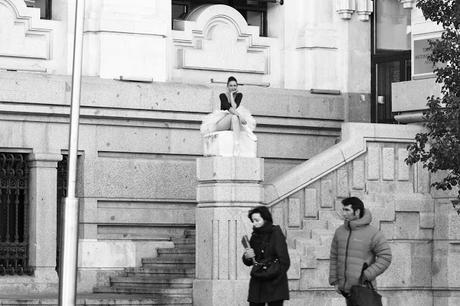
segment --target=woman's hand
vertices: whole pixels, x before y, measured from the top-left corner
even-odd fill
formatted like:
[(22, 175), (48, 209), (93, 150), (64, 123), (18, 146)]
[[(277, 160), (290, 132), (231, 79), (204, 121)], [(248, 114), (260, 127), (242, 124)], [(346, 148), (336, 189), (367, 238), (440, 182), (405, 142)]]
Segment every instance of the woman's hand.
[(250, 249), (246, 249), (245, 254), (244, 252), (244, 256), (246, 259), (255, 258), (255, 253), (253, 249), (251, 247)]
[(246, 125), (247, 123), (247, 121), (243, 118), (240, 117), (240, 120), (241, 124)]

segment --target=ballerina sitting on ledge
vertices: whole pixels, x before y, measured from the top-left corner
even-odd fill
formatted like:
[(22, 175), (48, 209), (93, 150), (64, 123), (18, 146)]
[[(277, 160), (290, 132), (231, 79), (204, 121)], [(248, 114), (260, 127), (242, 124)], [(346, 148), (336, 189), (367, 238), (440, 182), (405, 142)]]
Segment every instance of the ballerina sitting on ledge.
[(236, 78), (229, 76), (227, 83), (227, 91), (219, 95), (221, 103), (221, 109), (213, 112), (204, 117), (200, 130), (202, 134), (205, 136), (218, 131), (233, 131), (233, 155), (240, 155), (240, 142), (241, 134), (242, 130), (252, 142), (255, 142), (257, 139), (253, 132), (256, 125), (256, 121), (247, 109), (241, 105), (243, 94), (238, 91), (238, 84)]

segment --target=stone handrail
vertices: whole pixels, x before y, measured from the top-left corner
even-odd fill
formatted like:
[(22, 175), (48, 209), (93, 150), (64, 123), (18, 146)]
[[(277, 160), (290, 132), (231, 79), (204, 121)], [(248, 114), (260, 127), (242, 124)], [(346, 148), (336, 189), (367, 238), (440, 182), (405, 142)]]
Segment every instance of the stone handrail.
[(265, 185), (264, 196), (264, 202), (269, 206), (274, 206), (286, 198), (354, 159), (366, 152), (366, 142), (371, 141), (412, 142), (416, 134), (423, 130), (422, 126), (411, 125), (399, 125), (395, 129), (395, 125), (385, 124), (351, 123), (344, 123), (342, 126), (342, 141), (303, 163), (286, 172), (273, 181)]

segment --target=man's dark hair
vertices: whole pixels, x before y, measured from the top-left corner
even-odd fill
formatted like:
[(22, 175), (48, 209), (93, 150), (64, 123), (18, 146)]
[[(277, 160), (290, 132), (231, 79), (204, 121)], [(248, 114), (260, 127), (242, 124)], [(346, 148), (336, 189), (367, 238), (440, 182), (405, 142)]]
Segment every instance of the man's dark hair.
[(268, 208), (264, 206), (257, 206), (249, 211), (248, 216), (252, 223), (252, 215), (256, 213), (259, 213), (262, 218), (265, 222), (268, 222), (273, 223), (272, 215), (271, 214)]
[(350, 197), (343, 199), (341, 202), (343, 206), (347, 206), (351, 205), (354, 213), (359, 209), (360, 210), (360, 214), (359, 218), (362, 218), (364, 215), (364, 205), (362, 201), (357, 197)]

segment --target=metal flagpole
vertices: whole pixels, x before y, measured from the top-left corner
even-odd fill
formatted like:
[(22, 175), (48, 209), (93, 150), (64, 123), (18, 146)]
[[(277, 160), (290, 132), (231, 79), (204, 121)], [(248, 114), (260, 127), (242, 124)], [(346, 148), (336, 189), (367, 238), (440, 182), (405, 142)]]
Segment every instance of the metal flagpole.
[(76, 285), (78, 250), (78, 218), (79, 210), (76, 195), (77, 153), (78, 147), (79, 121), (80, 96), (81, 88), (82, 53), (83, 41), (84, 13), (85, 4), (83, 0), (76, 0), (74, 38), (72, 80), (71, 103), (70, 121), (69, 144), (68, 170), (67, 193), (64, 204), (64, 212), (62, 242), (62, 257), (60, 262), (59, 295), (59, 306), (70, 306), (76, 304)]

